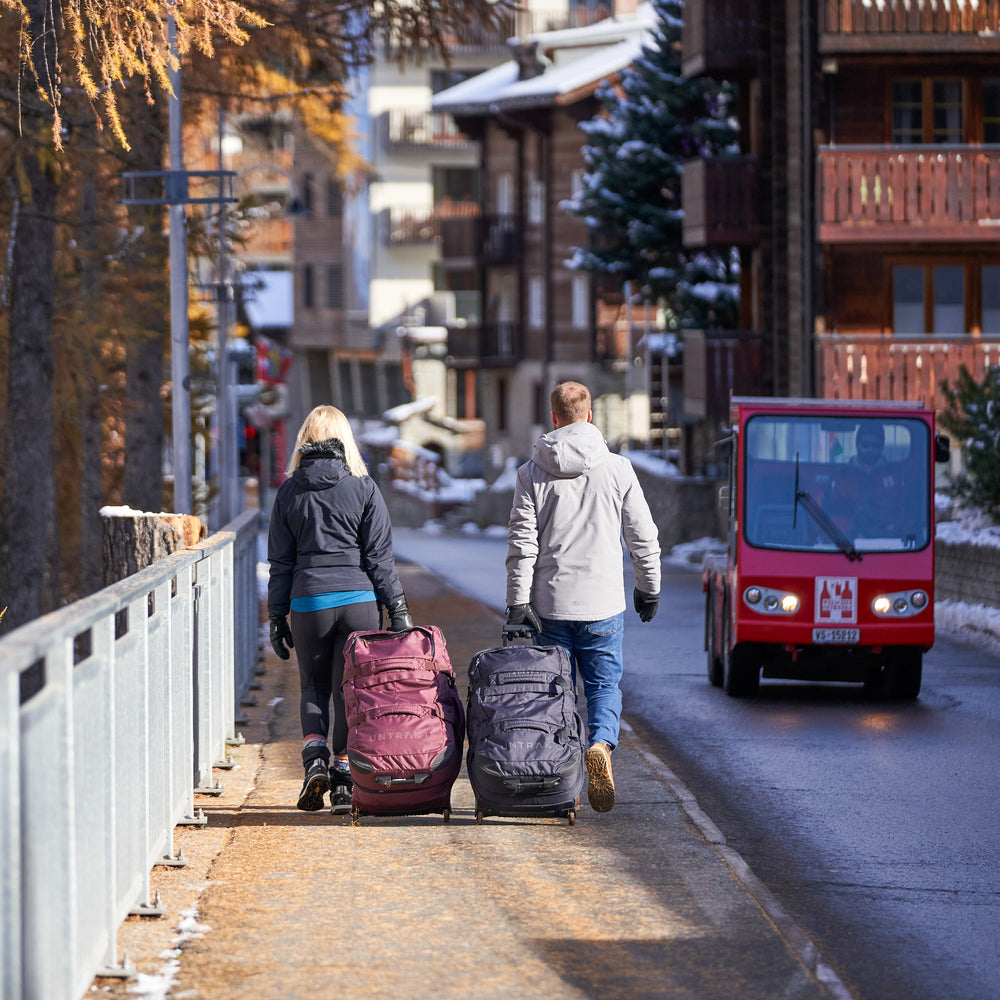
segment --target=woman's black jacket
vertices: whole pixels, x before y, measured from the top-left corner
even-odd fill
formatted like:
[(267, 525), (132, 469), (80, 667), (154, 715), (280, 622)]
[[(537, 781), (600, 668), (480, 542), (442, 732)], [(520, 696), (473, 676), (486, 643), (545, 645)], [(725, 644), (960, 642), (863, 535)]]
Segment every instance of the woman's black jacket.
[(302, 457), (292, 476), (279, 486), (272, 510), (268, 540), (269, 581), (268, 590), (268, 616), (288, 614), (291, 598), (341, 591), (374, 589), (377, 599), (387, 606), (404, 595), (393, 560), (390, 518), (382, 495), (371, 478), (351, 476), (342, 458), (326, 455)]

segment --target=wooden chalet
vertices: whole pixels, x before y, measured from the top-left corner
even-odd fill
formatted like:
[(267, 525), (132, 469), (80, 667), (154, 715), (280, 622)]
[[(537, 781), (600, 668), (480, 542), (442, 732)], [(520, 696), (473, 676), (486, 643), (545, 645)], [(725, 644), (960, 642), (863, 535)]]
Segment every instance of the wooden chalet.
[(555, 383), (568, 377), (586, 382), (594, 394), (596, 421), (614, 445), (647, 436), (649, 417), (645, 385), (633, 384), (635, 366), (628, 365), (637, 335), (630, 339), (620, 287), (605, 290), (586, 273), (566, 266), (574, 247), (585, 246), (589, 238), (584, 221), (560, 207), (580, 185), (584, 168), (580, 122), (593, 118), (601, 109), (595, 93), (602, 80), (611, 80), (636, 57), (652, 23), (650, 14), (619, 6), (612, 17), (587, 26), (511, 39), (511, 61), (434, 96), (433, 111), (452, 115), (463, 132), (479, 142), (479, 201), (439, 207), (436, 220), (443, 271), (455, 281), (471, 281), (481, 291), (482, 315), (478, 322), (448, 325), (446, 357), (468, 411), (486, 419), (488, 464), (495, 470), (507, 456), (527, 457), (537, 435), (549, 428), (549, 394)]
[(684, 9), (683, 72), (731, 80), (738, 86), (742, 155), (690, 165), (684, 176), (685, 243), (690, 246), (737, 245), (743, 260), (743, 325), (761, 335), (761, 391), (771, 394), (866, 399), (920, 400), (941, 409), (941, 382), (954, 380), (961, 364), (978, 377), (1000, 357), (1000, 2), (993, 0), (823, 0), (777, 4), (765, 0), (686, 0)]

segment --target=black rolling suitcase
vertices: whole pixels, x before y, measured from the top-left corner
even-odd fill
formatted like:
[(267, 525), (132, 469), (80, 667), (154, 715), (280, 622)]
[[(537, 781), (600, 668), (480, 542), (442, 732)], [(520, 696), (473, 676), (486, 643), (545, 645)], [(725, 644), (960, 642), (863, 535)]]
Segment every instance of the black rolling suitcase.
[(469, 667), (469, 691), (467, 707), (467, 773), (475, 795), (477, 824), (487, 816), (530, 817), (566, 817), (572, 825), (585, 782), (583, 723), (578, 713), (568, 652), (560, 646), (508, 645), (481, 651), (474, 656)]

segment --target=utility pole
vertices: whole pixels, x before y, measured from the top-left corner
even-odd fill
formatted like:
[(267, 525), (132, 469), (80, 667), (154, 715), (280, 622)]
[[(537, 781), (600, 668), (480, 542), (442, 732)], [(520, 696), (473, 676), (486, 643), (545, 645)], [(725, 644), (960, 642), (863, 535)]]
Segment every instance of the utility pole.
[[(171, 90), (169, 97), (169, 170), (123, 172), (123, 205), (165, 205), (169, 210), (169, 256), (170, 278), (172, 441), (174, 487), (174, 513), (193, 514), (192, 483), (189, 345), (190, 341), (186, 214), (186, 206), (192, 204), (223, 204), (237, 201), (232, 192), (233, 173), (225, 171), (185, 171), (183, 166), (182, 121), (181, 101), (182, 93), (181, 74), (174, 16), (168, 13), (168, 39), (172, 64), (168, 68), (168, 78)], [(205, 197), (192, 197), (189, 191), (190, 179), (217, 181), (218, 191)], [(148, 191), (152, 184), (163, 187), (155, 192)]]

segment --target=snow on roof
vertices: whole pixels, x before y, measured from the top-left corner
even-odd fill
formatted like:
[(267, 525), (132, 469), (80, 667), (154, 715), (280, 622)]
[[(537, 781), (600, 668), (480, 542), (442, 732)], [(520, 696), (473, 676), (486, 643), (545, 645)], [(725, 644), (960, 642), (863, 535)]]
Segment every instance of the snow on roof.
[(436, 396), (420, 398), (409, 403), (402, 404), (385, 411), (382, 418), (389, 422), (397, 424), (402, 422), (410, 417), (430, 411), (439, 402)]
[(542, 73), (528, 79), (520, 80), (517, 60), (512, 60), (438, 93), (432, 99), (433, 112), (456, 114), (483, 114), (495, 109), (542, 107), (560, 103), (560, 98), (573, 94), (583, 88), (593, 88), (603, 80), (625, 69), (640, 55), (643, 44), (651, 42), (651, 29), (655, 22), (650, 13), (651, 8), (644, 4), (640, 9), (642, 16), (623, 20), (607, 19), (585, 28), (566, 29), (529, 36), (546, 55), (556, 53), (555, 62), (546, 64)]

